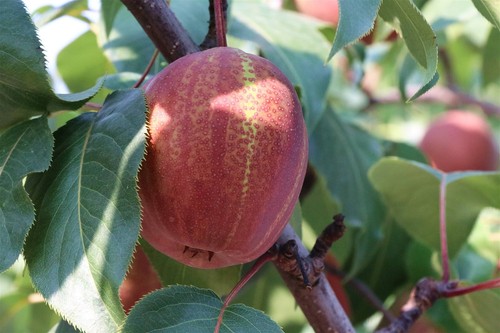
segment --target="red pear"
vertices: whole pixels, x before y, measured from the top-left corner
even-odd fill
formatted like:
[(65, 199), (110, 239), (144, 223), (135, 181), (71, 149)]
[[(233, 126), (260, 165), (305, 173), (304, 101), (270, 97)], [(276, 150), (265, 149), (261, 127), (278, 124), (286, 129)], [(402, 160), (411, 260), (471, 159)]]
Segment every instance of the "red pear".
[(143, 208), (143, 237), (156, 249), (176, 260), (192, 267), (215, 268), (245, 263), (256, 259), (272, 246), (289, 220), (299, 195), (307, 164), (308, 146), (306, 130), (299, 101), (291, 83), (277, 67), (267, 60), (234, 48), (218, 47), (186, 56), (172, 63), (152, 79), (144, 90), (149, 108), (147, 153), (139, 175), (140, 196)]
[(446, 172), (474, 170), (491, 171), (497, 170), (499, 163), (499, 156), (498, 145), (488, 124), (483, 117), (471, 112), (456, 110), (451, 110), (438, 117), (428, 128), (420, 144), (420, 146), (431, 162), (434, 167)]

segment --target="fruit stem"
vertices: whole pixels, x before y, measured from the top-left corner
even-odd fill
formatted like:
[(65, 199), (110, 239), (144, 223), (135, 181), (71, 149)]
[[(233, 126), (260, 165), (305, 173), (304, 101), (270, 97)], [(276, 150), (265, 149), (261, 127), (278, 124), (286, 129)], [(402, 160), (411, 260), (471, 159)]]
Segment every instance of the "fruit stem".
[(439, 201), (440, 217), (440, 232), (441, 254), (443, 271), (442, 280), (447, 283), (450, 279), (449, 259), (447, 241), (446, 218), (446, 173), (442, 173), (442, 177), (440, 185)]
[(244, 275), (236, 285), (225, 298), (223, 305), (219, 313), (214, 333), (219, 333), (223, 318), (224, 313), (229, 304), (235, 297), (242, 288), (263, 266), (263, 265), (272, 260), (276, 255), (275, 251), (270, 250), (257, 259), (257, 260), (247, 273)]
[(216, 30), (217, 46), (221, 47), (225, 47), (227, 46), (226, 35), (226, 30), (223, 9), (222, 0), (215, 0), (214, 4), (214, 8), (216, 21)]

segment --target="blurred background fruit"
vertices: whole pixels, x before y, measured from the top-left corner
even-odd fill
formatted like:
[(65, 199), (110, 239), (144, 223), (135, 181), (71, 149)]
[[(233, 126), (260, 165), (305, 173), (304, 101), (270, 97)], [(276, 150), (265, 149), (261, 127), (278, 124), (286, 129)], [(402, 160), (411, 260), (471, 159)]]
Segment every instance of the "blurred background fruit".
[(432, 165), (436, 168), (446, 172), (474, 170), (489, 171), (497, 170), (499, 163), (499, 154), (498, 145), (486, 120), (480, 115), (470, 112), (458, 110), (451, 110), (439, 117), (430, 124), (419, 146), (429, 159)]
[(126, 313), (128, 313), (135, 303), (145, 295), (153, 291), (162, 287), (160, 280), (156, 272), (155, 272), (141, 246), (137, 245), (132, 263), (128, 273), (119, 290), (119, 295)]
[(339, 19), (339, 13), (338, 0), (295, 0), (296, 8), (302, 13), (328, 22), (335, 26), (337, 26)]

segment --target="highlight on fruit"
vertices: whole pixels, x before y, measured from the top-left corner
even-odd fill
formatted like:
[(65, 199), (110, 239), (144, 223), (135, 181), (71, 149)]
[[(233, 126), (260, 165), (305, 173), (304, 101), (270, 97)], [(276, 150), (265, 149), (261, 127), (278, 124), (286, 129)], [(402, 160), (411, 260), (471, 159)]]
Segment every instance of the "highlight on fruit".
[(145, 94), (149, 108), (147, 152), (139, 176), (139, 193), (143, 208), (142, 235), (153, 247), (172, 258), (189, 266), (201, 268), (217, 268), (249, 262), (257, 258), (270, 248), (277, 239), (290, 218), (298, 198), (306, 170), (308, 154), (308, 140), (300, 103), (292, 84), (278, 68), (266, 59), (230, 47), (217, 47), (180, 58), (165, 68), (146, 85)]

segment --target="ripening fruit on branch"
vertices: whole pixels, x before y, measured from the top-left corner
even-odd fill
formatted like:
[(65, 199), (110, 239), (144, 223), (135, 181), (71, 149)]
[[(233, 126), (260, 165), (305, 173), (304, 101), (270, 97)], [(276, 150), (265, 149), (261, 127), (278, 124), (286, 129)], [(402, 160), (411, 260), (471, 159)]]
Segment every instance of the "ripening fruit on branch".
[(142, 297), (151, 292), (162, 287), (160, 280), (156, 272), (151, 265), (141, 246), (137, 245), (132, 263), (125, 279), (119, 289), (119, 295), (125, 312), (128, 313), (135, 303), (141, 299)]
[(338, 23), (339, 19), (339, 9), (338, 0), (295, 0), (296, 6), (299, 12), (322, 20), (330, 23), (336, 27)]
[(190, 266), (201, 268), (215, 268), (249, 262), (263, 254), (277, 239), (290, 218), (301, 189), (307, 164), (308, 147), (306, 131), (300, 104), (293, 86), (280, 70), (267, 60), (233, 48), (219, 47), (186, 56), (172, 63), (148, 83), (145, 92), (150, 112), (148, 120), (149, 130), (147, 153), (139, 175), (140, 196), (143, 208), (143, 237), (158, 250), (178, 261)]
[(436, 168), (446, 172), (474, 170), (489, 171), (497, 170), (499, 165), (499, 157), (498, 144), (495, 139), (488, 124), (483, 118), (476, 114), (469, 112), (457, 110), (453, 110), (447, 112), (433, 122), (427, 130), (419, 146), (429, 159), (432, 165)]

